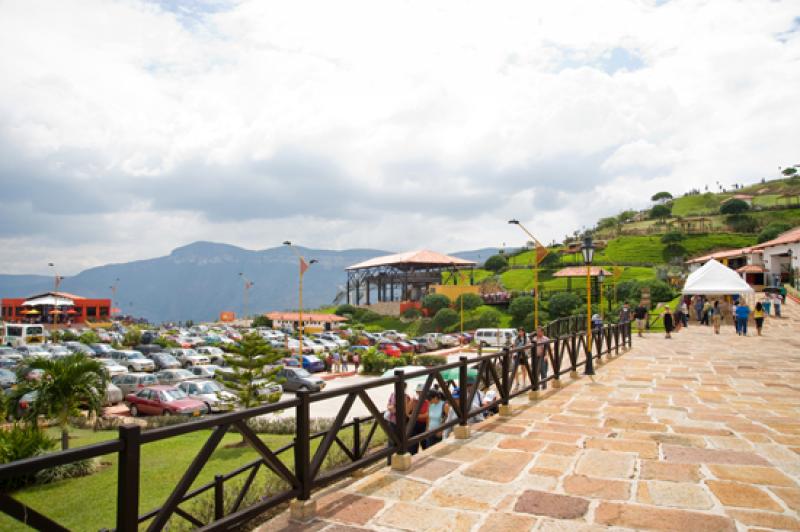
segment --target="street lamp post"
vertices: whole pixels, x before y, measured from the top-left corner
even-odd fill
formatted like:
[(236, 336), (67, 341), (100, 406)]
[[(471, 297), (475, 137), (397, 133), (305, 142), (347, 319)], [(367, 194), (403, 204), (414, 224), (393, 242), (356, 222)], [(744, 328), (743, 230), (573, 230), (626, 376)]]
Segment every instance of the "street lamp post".
[[(547, 249), (516, 219), (510, 219), (508, 223), (519, 227), (531, 238), (534, 243), (534, 266), (533, 270), (534, 276), (534, 331), (539, 327), (539, 291), (538, 272), (540, 260), (539, 255), (539, 249)], [(544, 255), (542, 257), (543, 260)]]
[(60, 279), (56, 269), (55, 264), (51, 262), (47, 264), (54, 269), (54, 285), (53, 300), (52, 319), (51, 328), (54, 332), (57, 326), (58, 298), (57, 294), (59, 286)]
[(601, 267), (597, 277), (598, 281), (599, 297), (599, 312), (601, 320), (602, 320), (604, 316), (603, 309), (603, 285), (605, 278), (603, 271)]
[(239, 276), (243, 282), (243, 296), (242, 319), (245, 320), (248, 312), (248, 303), (249, 289), (253, 287), (255, 283), (247, 279), (242, 272), (239, 272)]
[(289, 247), (297, 256), (299, 260), (299, 301), (298, 324), (299, 356), (302, 360), (303, 350), (303, 332), (304, 328), (303, 323), (303, 302), (302, 298), (303, 294), (303, 277), (310, 264), (313, 264), (319, 262), (315, 259), (311, 259), (308, 264), (289, 240), (283, 242), (283, 244)]
[[(116, 278), (113, 284), (109, 287), (112, 293), (111, 308), (110, 310), (109, 308), (109, 317), (110, 316), (115, 313), (113, 311), (116, 298), (117, 288), (118, 284), (120, 280), (119, 278)], [(113, 322), (113, 318), (112, 317), (112, 322)]]
[(584, 261), (586, 268), (587, 306), (587, 311), (586, 315), (587, 323), (587, 346), (586, 344), (587, 357), (585, 371), (585, 375), (594, 375), (592, 352), (591, 303), (591, 266), (593, 258), (594, 248), (591, 236), (587, 235), (584, 240), (582, 250)]

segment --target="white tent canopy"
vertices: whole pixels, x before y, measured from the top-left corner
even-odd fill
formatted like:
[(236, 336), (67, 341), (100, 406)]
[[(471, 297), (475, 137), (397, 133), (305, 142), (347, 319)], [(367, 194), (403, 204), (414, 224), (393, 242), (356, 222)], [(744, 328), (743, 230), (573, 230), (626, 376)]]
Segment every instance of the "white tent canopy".
[(733, 270), (713, 259), (711, 259), (703, 266), (689, 275), (683, 289), (683, 294), (688, 295), (730, 295), (750, 293), (754, 292), (753, 288), (749, 285)]

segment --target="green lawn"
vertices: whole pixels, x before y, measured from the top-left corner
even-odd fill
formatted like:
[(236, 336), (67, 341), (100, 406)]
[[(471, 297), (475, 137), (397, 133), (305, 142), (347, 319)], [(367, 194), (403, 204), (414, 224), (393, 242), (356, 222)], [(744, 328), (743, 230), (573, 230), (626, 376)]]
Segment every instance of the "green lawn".
[(675, 216), (681, 216), (683, 217), (704, 214), (717, 213), (722, 202), (729, 198), (731, 194), (717, 194), (708, 193), (698, 195), (688, 196), (677, 198), (673, 201), (672, 214)]
[[(104, 464), (101, 470), (89, 476), (61, 481), (46, 485), (29, 487), (15, 493), (14, 497), (72, 530), (98, 530), (102, 528), (115, 526), (117, 463), (117, 455), (102, 456)], [(210, 431), (201, 431), (144, 445), (142, 451), (142, 462), (140, 505), (140, 514), (163, 504), (191, 462), (210, 435)], [(215, 474), (227, 473), (246, 463), (257, 459), (258, 455), (249, 447), (224, 447), (241, 440), (239, 434), (227, 434), (194, 483), (195, 487), (213, 480)], [(76, 447), (118, 437), (116, 431), (73, 430), (71, 446)], [(273, 450), (291, 441), (292, 437), (288, 435), (261, 435), (261, 439)], [(0, 530), (17, 530), (26, 529), (9, 517), (0, 516)], [(281, 460), (293, 470), (293, 454), (289, 450), (281, 455)], [(312, 443), (312, 454), (319, 441), (315, 439)], [(262, 469), (261, 477), (260, 481), (267, 481)], [(349, 440), (344, 436), (351, 433), (349, 429), (343, 436), (343, 440)]]

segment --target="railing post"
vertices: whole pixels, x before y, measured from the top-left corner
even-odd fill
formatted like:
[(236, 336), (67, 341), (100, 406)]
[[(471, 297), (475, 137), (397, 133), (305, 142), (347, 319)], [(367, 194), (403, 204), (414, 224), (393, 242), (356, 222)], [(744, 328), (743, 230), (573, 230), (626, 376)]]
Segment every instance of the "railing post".
[(118, 455), (117, 515), (116, 530), (120, 532), (134, 532), (138, 530), (139, 495), (141, 442), (141, 426), (134, 424), (127, 424), (119, 427), (119, 437), (123, 446)]
[(456, 439), (467, 439), (470, 435), (470, 428), (468, 425), (469, 414), (468, 393), (467, 389), (468, 381), (468, 368), (467, 363), (469, 359), (465, 356), (460, 356), (459, 375), (459, 425), (454, 428), (454, 435)]
[(356, 459), (357, 460), (361, 458), (360, 449), (361, 451), (361, 421), (360, 417), (353, 417), (353, 454)]
[(403, 370), (395, 370), (394, 374), (396, 379), (394, 386), (395, 417), (396, 421), (396, 432), (399, 439), (399, 445), (396, 454), (391, 457), (391, 461), (392, 469), (402, 471), (410, 470), (411, 464), (411, 456), (408, 452), (408, 433), (407, 426), (409, 421), (406, 409), (406, 383)]
[[(501, 369), (502, 373), (501, 378), (501, 384), (503, 389), (501, 395), (501, 404), (499, 410), (499, 415), (505, 417), (510, 416), (512, 413), (509, 401), (511, 382), (510, 376), (511, 366), (511, 355), (508, 347), (504, 347), (503, 349), (501, 361)], [(521, 357), (520, 352), (516, 356)]]
[(310, 500), (312, 483), (310, 467), (310, 392), (306, 390), (299, 390), (295, 393), (299, 403), (296, 407), (296, 432), (294, 442), (294, 455), (295, 475), (300, 486), (300, 492), (296, 500), (290, 503), (290, 514), (292, 519), (300, 521), (307, 521), (314, 517), (316, 512), (316, 502)]
[(214, 520), (221, 520), (224, 516), (225, 511), (224, 504), (224, 475), (215, 475), (214, 480)]

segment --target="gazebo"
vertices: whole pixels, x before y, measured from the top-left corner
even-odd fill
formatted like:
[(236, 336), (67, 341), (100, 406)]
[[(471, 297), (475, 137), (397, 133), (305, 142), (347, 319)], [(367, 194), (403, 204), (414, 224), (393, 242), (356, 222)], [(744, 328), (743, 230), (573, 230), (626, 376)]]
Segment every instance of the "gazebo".
[(362, 297), (367, 305), (371, 305), (373, 292), (377, 302), (418, 301), (429, 292), (431, 285), (438, 285), (451, 280), (456, 284), (460, 283), (458, 271), (470, 270), (469, 285), (474, 284), (474, 274), (475, 262), (427, 250), (418, 250), (402, 253), (378, 257), (347, 267), (347, 302), (361, 305)]
[[(572, 289), (572, 278), (580, 278), (585, 279), (587, 275), (587, 268), (584, 266), (577, 266), (575, 267), (567, 267), (560, 270), (553, 274), (553, 277), (560, 278), (567, 278), (567, 287), (570, 292)], [(597, 277), (602, 274), (605, 277), (610, 277), (613, 273), (599, 266), (590, 266), (590, 277), (592, 278), (595, 291), (598, 287)]]

